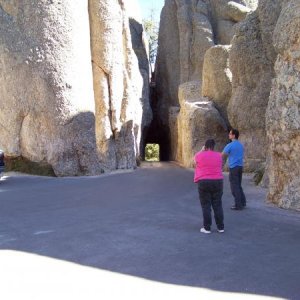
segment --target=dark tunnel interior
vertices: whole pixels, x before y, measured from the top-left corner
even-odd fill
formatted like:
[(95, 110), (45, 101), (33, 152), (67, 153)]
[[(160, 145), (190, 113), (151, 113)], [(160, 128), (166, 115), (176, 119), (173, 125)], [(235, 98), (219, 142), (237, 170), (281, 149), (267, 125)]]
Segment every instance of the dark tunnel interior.
[(169, 133), (170, 135), (169, 128), (162, 121), (159, 115), (158, 102), (159, 101), (156, 90), (155, 84), (151, 83), (150, 86), (150, 103), (153, 115), (152, 121), (149, 127), (144, 129), (144, 148), (148, 144), (159, 144), (160, 150), (160, 154), (159, 161), (168, 161), (170, 158), (170, 140)]

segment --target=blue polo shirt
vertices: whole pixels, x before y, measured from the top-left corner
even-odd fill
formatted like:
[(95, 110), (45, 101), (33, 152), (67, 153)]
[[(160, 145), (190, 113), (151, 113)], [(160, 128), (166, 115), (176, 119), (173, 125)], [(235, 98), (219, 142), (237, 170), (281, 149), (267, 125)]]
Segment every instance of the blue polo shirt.
[(243, 146), (238, 140), (234, 140), (225, 146), (223, 152), (227, 154), (228, 156), (229, 167), (232, 168), (236, 167), (237, 166), (243, 166), (244, 147)]

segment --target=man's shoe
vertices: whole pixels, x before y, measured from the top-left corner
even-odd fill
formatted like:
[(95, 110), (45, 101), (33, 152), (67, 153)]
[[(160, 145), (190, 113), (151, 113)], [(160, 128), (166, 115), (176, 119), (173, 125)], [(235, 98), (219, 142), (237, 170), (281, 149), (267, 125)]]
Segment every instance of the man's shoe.
[(223, 229), (218, 229), (219, 234), (220, 233), (224, 233), (226, 231)]
[(232, 210), (241, 210), (244, 208), (242, 207), (238, 207), (234, 205), (234, 206), (231, 207)]
[(209, 234), (212, 232), (209, 230), (204, 229), (206, 228), (201, 228), (200, 231), (202, 233)]

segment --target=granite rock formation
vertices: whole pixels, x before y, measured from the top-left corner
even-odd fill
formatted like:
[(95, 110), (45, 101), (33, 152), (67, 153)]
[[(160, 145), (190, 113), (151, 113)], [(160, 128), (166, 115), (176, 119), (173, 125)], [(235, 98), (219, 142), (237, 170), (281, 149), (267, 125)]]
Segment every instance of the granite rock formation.
[(230, 43), (235, 31), (235, 25), (239, 22), (245, 19), (246, 15), (253, 9), (256, 8), (257, 1), (241, 0), (234, 1), (226, 0), (210, 0), (210, 6), (211, 22), (213, 27), (215, 39), (216, 44), (228, 45)]
[(229, 102), (227, 110), (230, 124), (234, 127), (239, 129), (241, 133), (241, 140), (245, 145), (246, 150), (245, 157), (245, 168), (249, 171), (253, 171), (259, 167), (266, 159), (266, 151), (267, 145), (266, 140), (265, 119), (265, 115), (269, 99), (272, 81), (274, 77), (274, 65), (276, 58), (276, 53), (273, 46), (272, 37), (281, 9), (281, 0), (264, 0), (259, 2), (258, 8), (246, 18), (246, 20), (239, 25), (232, 41), (232, 46), (229, 57), (229, 63), (232, 74), (232, 96)]
[[(162, 24), (158, 63), (157, 86), (161, 101), (161, 120), (169, 125), (171, 136), (171, 157), (186, 166), (191, 166), (192, 157), (207, 137), (213, 135), (221, 144), (225, 142), (220, 139), (227, 126), (237, 127), (241, 132), (240, 138), (246, 147), (245, 166), (246, 171), (259, 170), (261, 178), (265, 166), (264, 183), (269, 186), (268, 200), (284, 208), (300, 209), (300, 155), (300, 133), (299, 112), (300, 90), (299, 80), (300, 74), (300, 46), (299, 27), (300, 5), (298, 0), (222, 1), (218, 0), (204, 1), (177, 1), (167, 0), (162, 16)], [(210, 132), (207, 128), (207, 124), (217, 126)], [(166, 34), (172, 27), (172, 33), (166, 41)], [(198, 52), (193, 49), (194, 44), (200, 45)]]
[(278, 54), (275, 66), (275, 79), (273, 82), (266, 117), (266, 122), (268, 146), (268, 152), (267, 169), (269, 181), (269, 187), (268, 200), (284, 208), (292, 208), (300, 211), (300, 112), (299, 108), (300, 98), (300, 34), (299, 30), (300, 26), (300, 3), (296, 0), (291, 0), (284, 3), (273, 34), (275, 49)]
[[(188, 167), (193, 163), (182, 158), (184, 152), (191, 152), (190, 159), (199, 150), (198, 145), (184, 149), (179, 148), (186, 143), (180, 140), (189, 130), (191, 135), (195, 133), (192, 125), (193, 121), (183, 120), (184, 117), (189, 118), (193, 115), (192, 111), (194, 108), (198, 112), (201, 108), (190, 104), (189, 97), (180, 99), (178, 94), (181, 87), (186, 91), (197, 83), (198, 96), (196, 102), (202, 102), (204, 96), (208, 96), (205, 101), (211, 101), (211, 106), (214, 107), (215, 113), (220, 115), (215, 120), (223, 119), (223, 124), (229, 125), (227, 119), (227, 107), (231, 93), (231, 73), (228, 66), (229, 47), (221, 44), (229, 44), (236, 26), (256, 5), (258, 1), (229, 1), (225, 0), (217, 1), (209, 1), (167, 0), (162, 11), (161, 17), (157, 63), (156, 83), (159, 102), (159, 117), (162, 124), (170, 129), (170, 148), (169, 159), (178, 161)], [(203, 118), (204, 114), (195, 112), (194, 116), (198, 119), (194, 119), (197, 128), (206, 122)], [(227, 135), (223, 138), (219, 137), (225, 133), (223, 128), (214, 136), (218, 136), (218, 141), (224, 141), (220, 148), (224, 146)], [(219, 84), (223, 84), (224, 90), (220, 93), (215, 87)], [(202, 136), (201, 143), (206, 140)], [(186, 113), (187, 106), (190, 112)], [(176, 117), (181, 120), (176, 121)], [(206, 133), (209, 138), (210, 134)], [(212, 82), (209, 80), (217, 80)]]
[[(136, 159), (140, 152), (141, 127), (143, 114), (143, 85), (148, 84), (139, 71), (138, 61), (132, 45), (129, 17), (126, 8), (126, 2), (112, 1), (107, 0), (95, 1), (91, 0), (89, 8), (91, 24), (91, 38), (94, 81), (96, 112), (96, 134), (97, 144), (100, 155), (100, 160), (105, 162), (109, 169), (129, 168), (136, 166)], [(149, 70), (144, 70), (143, 75), (147, 77), (145, 73)]]
[(226, 142), (227, 134), (227, 127), (224, 120), (212, 102), (207, 98), (198, 96), (201, 92), (199, 82), (187, 82), (179, 86), (179, 91), (180, 111), (177, 118), (178, 137), (177, 138), (178, 144), (176, 160), (181, 162), (185, 167), (193, 167), (194, 163), (193, 159), (196, 149), (200, 150), (208, 137), (214, 138), (216, 142), (216, 150), (221, 151), (223, 146)]
[(144, 71), (140, 71), (137, 57), (133, 49), (127, 10), (125, 1), (86, 0), (77, 2), (69, 0), (63, 1), (23, 1), (19, 0), (11, 1), (0, 0), (0, 124), (1, 146), (9, 159), (20, 158), (53, 169), (55, 175), (62, 176), (99, 174), (104, 171), (119, 168), (132, 168), (136, 166), (136, 160), (139, 156), (142, 126), (149, 121), (149, 114), (143, 115), (143, 108), (147, 107), (148, 91), (142, 89), (147, 80), (147, 66)]
[(227, 45), (219, 45), (209, 48), (204, 56), (204, 60), (202, 80), (202, 95), (211, 99), (212, 99), (216, 107), (225, 121), (228, 127), (229, 125), (227, 113), (227, 109), (229, 101), (231, 97), (232, 91), (232, 75), (231, 71), (229, 67), (229, 54), (231, 47)]

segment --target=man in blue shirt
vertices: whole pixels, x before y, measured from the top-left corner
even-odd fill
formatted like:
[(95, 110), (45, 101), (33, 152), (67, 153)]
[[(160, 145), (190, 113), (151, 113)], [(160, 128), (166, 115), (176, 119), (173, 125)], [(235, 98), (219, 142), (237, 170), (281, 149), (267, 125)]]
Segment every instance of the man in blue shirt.
[(238, 141), (239, 135), (239, 131), (236, 129), (231, 129), (229, 133), (229, 139), (232, 141), (226, 145), (222, 153), (223, 159), (224, 157), (225, 161), (228, 156), (229, 170), (229, 178), (231, 190), (233, 196), (236, 203), (230, 209), (237, 210), (241, 210), (246, 207), (246, 198), (243, 191), (241, 184), (242, 182), (243, 164), (244, 150), (244, 146)]

